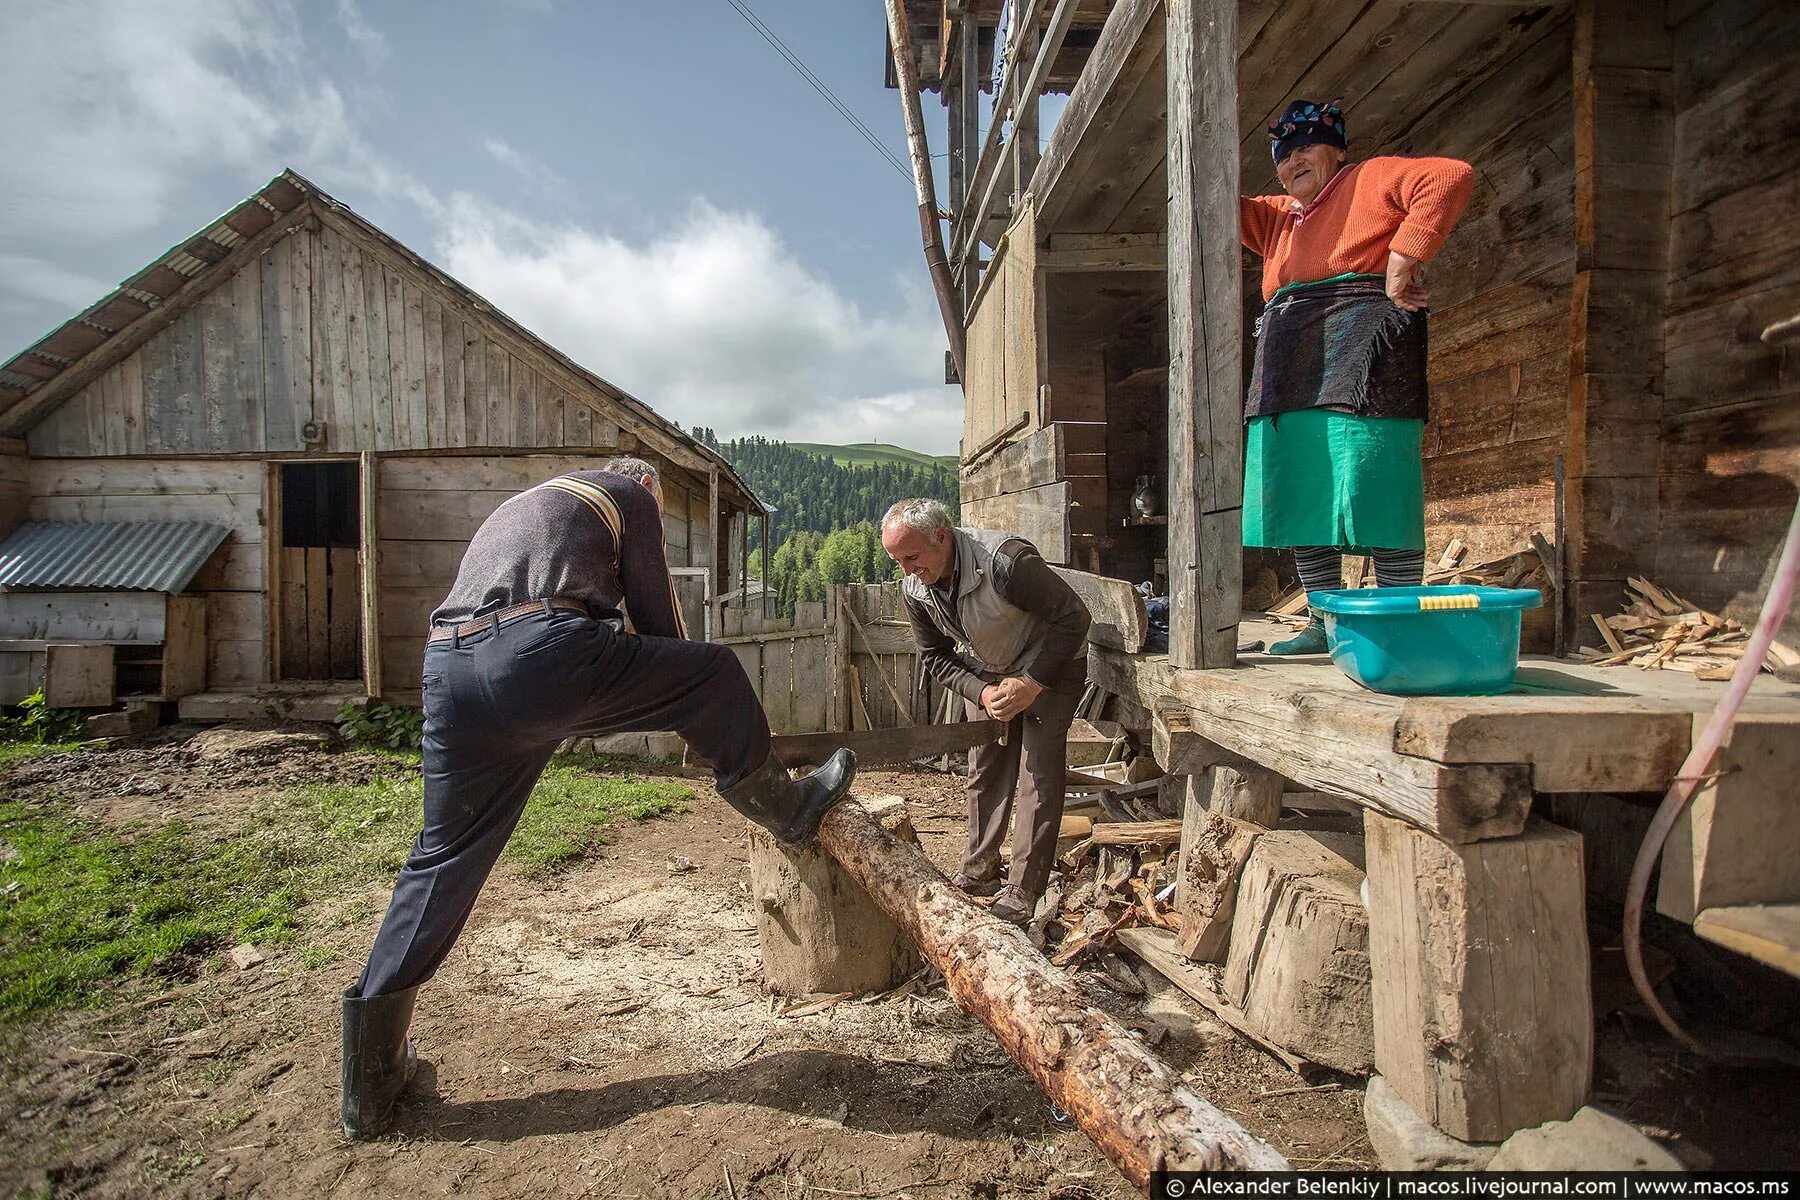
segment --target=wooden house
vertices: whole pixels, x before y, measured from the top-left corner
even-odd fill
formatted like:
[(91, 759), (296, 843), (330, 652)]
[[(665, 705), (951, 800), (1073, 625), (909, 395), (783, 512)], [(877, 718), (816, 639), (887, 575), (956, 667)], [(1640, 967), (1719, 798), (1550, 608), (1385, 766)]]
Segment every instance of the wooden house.
[[(1476, 561), (1544, 542), (1561, 646), (1599, 642), (1592, 615), (1618, 612), (1628, 578), (1646, 577), (1706, 608), (1755, 619), (1800, 486), (1800, 380), (1779, 324), (1800, 313), (1800, 7), (1782, 0), (1379, 0), (1351, 5), (1321, 0), (905, 0), (917, 78), (949, 107), (949, 258), (966, 338), (962, 500), (971, 523), (1025, 533), (1055, 561), (1134, 582), (1165, 574), (1171, 602), (1169, 654), (1145, 655), (1131, 642), (1093, 647), (1092, 673), (1185, 785), (1188, 811), (1241, 816), (1298, 789), (1352, 804), (1364, 814), (1375, 1067), (1414, 1111), (1458, 1138), (1481, 1143), (1571, 1112), (1586, 1096), (1592, 1047), (1581, 831), (1600, 834), (1586, 861), (1591, 886), (1641, 840), (1650, 801), (1669, 786), (1724, 686), (1683, 675), (1528, 658), (1514, 694), (1476, 699), (1390, 697), (1359, 689), (1324, 659), (1278, 660), (1238, 648), (1271, 632), (1245, 615), (1241, 527), (1244, 370), (1261, 288), (1238, 238), (1238, 195), (1278, 193), (1264, 128), (1293, 97), (1344, 98), (1353, 155), (1444, 154), (1472, 162), (1478, 177), (1469, 212), (1430, 269), (1432, 418), (1426, 433), (1428, 560), (1456, 539)], [(1800, 975), (1800, 889), (1790, 777), (1800, 766), (1800, 688), (1763, 676), (1665, 860), (1659, 905), (1706, 936)], [(1068, 102), (1040, 152), (1039, 95), (1073, 73)], [(1134, 516), (1130, 498), (1146, 476), (1162, 495), (1154, 517)], [(981, 131), (977, 90), (993, 91), (997, 117)]]
[(202, 522), (229, 532), (186, 589), (203, 600), (206, 685), (215, 690), (337, 687), (416, 703), (427, 616), (447, 591), (472, 531), (506, 497), (558, 473), (626, 452), (657, 463), (664, 480), (666, 549), (691, 630), (705, 629), (708, 599), (742, 585), (748, 522), (767, 514), (724, 459), (641, 402), (587, 370), (300, 176), (288, 171), (0, 368), (0, 537), (24, 522)]

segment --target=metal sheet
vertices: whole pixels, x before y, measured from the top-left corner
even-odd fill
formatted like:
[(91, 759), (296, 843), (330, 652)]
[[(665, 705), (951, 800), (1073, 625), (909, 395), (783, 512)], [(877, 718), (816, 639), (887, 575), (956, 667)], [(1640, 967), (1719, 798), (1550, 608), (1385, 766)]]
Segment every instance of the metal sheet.
[(199, 522), (116, 522), (70, 523), (30, 522), (20, 527), (0, 545), (0, 589), (89, 589), (181, 592), (230, 533), (226, 526)]

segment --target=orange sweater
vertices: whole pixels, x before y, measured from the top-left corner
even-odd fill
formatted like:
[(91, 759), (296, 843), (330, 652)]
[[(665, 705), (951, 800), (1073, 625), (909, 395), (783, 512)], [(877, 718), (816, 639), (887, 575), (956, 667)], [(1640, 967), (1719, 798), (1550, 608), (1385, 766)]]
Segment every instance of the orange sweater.
[(1297, 213), (1295, 201), (1287, 196), (1240, 197), (1241, 237), (1244, 245), (1264, 257), (1263, 290), (1265, 301), (1286, 284), (1324, 280), (1348, 273), (1385, 274), (1390, 250), (1427, 262), (1434, 257), (1468, 205), (1474, 176), (1469, 164), (1454, 159), (1381, 156), (1343, 167), (1304, 213)]

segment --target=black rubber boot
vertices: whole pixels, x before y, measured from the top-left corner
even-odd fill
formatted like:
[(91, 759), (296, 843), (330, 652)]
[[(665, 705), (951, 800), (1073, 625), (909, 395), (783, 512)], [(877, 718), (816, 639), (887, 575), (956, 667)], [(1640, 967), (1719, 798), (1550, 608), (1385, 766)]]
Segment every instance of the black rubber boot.
[(846, 795), (855, 775), (855, 754), (846, 748), (837, 750), (819, 769), (799, 779), (792, 779), (776, 755), (771, 753), (760, 768), (720, 793), (732, 808), (766, 829), (784, 844), (801, 847), (812, 840), (826, 811)]
[(342, 999), (342, 1124), (345, 1137), (356, 1140), (378, 1137), (391, 1126), (395, 1102), (415, 1074), (415, 1048), (407, 1036), (418, 988), (367, 998), (357, 997), (347, 990)]

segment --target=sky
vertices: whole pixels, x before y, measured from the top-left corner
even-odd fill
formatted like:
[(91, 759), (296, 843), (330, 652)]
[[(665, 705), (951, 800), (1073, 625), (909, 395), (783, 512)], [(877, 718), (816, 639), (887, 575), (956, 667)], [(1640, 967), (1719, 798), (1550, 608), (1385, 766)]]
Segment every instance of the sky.
[[(571, 356), (682, 425), (805, 441), (877, 441), (954, 454), (961, 424), (961, 392), (942, 383), (945, 340), (922, 259), (911, 182), (878, 154), (723, 0), (70, 0), (0, 0), (0, 38), (9, 50), (0, 96), (0, 359), (23, 349), (290, 166)], [(904, 163), (906, 156), (898, 94), (883, 88), (884, 16), (880, 0), (745, 0)], [(944, 109), (927, 93), (924, 106), (943, 198)]]

